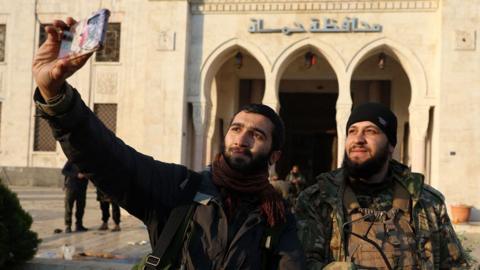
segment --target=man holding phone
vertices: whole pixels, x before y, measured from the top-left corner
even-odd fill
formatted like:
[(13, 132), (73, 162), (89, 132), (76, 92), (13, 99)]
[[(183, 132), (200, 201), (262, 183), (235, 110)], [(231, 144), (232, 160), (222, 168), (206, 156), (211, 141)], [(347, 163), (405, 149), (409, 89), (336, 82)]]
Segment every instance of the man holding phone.
[[(35, 92), (34, 99), (43, 117), (48, 120), (55, 136), (68, 158), (104, 192), (120, 205), (147, 225), (153, 249), (162, 244), (163, 229), (168, 228), (175, 210), (185, 205), (193, 204), (192, 212), (182, 230), (177, 229), (171, 243), (180, 247), (168, 247), (164, 256), (150, 255), (147, 259), (146, 269), (159, 269), (163, 267), (177, 267), (187, 269), (305, 269), (303, 252), (296, 232), (295, 219), (286, 207), (284, 201), (268, 182), (268, 165), (274, 163), (279, 159), (284, 139), (284, 128), (282, 120), (271, 108), (260, 104), (248, 105), (234, 115), (225, 138), (225, 150), (217, 155), (210, 169), (199, 174), (180, 165), (161, 162), (137, 152), (117, 138), (100, 121), (82, 101), (78, 92), (65, 81), (86, 63), (92, 53), (58, 59), (61, 32), (76, 22), (69, 17), (66, 21), (56, 21), (45, 29), (48, 34), (47, 41), (40, 47), (33, 62), (33, 72), (38, 88)], [(184, 194), (192, 190), (195, 196), (186, 200)], [(178, 254), (171, 254), (174, 249), (178, 250)]]

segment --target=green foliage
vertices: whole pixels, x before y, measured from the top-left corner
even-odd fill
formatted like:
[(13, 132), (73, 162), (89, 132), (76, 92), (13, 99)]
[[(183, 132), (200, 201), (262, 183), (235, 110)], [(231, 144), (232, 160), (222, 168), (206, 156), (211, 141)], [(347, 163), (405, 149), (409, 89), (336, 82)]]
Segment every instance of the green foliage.
[(3, 267), (16, 265), (31, 259), (34, 255), (40, 242), (36, 233), (30, 230), (32, 222), (32, 218), (27, 212), (23, 210), (16, 195), (5, 186), (0, 183), (0, 268), (3, 269)]

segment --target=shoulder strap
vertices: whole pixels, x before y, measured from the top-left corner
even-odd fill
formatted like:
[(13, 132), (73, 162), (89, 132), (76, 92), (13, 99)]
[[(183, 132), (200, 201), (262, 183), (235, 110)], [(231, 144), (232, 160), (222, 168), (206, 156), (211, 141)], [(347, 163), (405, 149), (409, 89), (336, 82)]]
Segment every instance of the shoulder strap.
[(186, 179), (180, 186), (182, 189), (181, 196), (179, 199), (179, 205), (172, 210), (166, 223), (157, 241), (152, 253), (146, 257), (145, 265), (143, 269), (148, 270), (156, 270), (160, 263), (161, 259), (170, 245), (174, 237), (184, 221), (191, 218), (186, 217), (193, 214), (195, 203), (193, 203), (193, 198), (197, 191), (203, 177), (198, 173), (189, 171)]

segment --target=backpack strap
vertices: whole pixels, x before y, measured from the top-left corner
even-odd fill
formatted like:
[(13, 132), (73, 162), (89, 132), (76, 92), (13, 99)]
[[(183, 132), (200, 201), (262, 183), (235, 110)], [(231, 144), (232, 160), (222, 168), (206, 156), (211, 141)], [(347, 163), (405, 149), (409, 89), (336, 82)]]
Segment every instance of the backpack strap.
[[(202, 180), (202, 175), (192, 171), (188, 171), (187, 178), (181, 183), (180, 187), (182, 190), (179, 200), (179, 205), (172, 210), (166, 223), (157, 241), (152, 253), (147, 256), (145, 262), (144, 270), (155, 270), (159, 269), (160, 263), (168, 247), (170, 246), (175, 235), (177, 235), (181, 228), (186, 229), (195, 209), (196, 203), (192, 201)], [(183, 235), (185, 232), (179, 232)]]

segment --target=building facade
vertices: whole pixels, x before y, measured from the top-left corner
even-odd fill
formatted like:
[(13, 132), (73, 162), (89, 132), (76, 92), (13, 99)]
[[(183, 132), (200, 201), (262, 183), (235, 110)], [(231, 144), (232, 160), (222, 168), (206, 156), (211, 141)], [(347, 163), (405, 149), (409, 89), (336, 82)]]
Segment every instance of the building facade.
[[(426, 174), (426, 181), (444, 193), (449, 203), (460, 202), (480, 206), (480, 170), (480, 90), (480, 57), (476, 33), (479, 29), (480, 0), (465, 1), (419, 0), (272, 0), (258, 1), (236, 0), (93, 0), (85, 1), (63, 0), (20, 0), (15, 2), (2, 0), (0, 4), (0, 95), (1, 106), (0, 139), (0, 165), (7, 168), (57, 168), (63, 165), (65, 158), (58, 144), (53, 141), (44, 121), (36, 117), (32, 96), (35, 86), (31, 73), (31, 64), (34, 53), (44, 38), (43, 26), (61, 17), (83, 18), (100, 8), (109, 8), (112, 14), (105, 49), (94, 56), (69, 82), (77, 88), (85, 101), (118, 136), (138, 150), (163, 161), (181, 163), (198, 170), (209, 163), (222, 146), (222, 140), (232, 114), (243, 104), (254, 102), (267, 104), (279, 112), (287, 125), (287, 141), (282, 158), (275, 168), (282, 178), (293, 164), (298, 164), (309, 178), (342, 164), (346, 122), (352, 106), (368, 101), (383, 102), (399, 116), (398, 143), (394, 157), (416, 171)], [(474, 218), (480, 218), (474, 211)]]

